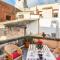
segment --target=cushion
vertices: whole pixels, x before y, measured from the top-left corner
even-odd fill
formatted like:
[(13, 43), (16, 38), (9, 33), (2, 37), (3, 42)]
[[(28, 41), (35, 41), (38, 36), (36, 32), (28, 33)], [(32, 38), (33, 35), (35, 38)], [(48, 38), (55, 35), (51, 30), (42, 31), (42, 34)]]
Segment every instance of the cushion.
[(56, 58), (56, 60), (60, 60), (60, 56)]
[(16, 51), (11, 54), (11, 55), (13, 59), (14, 59), (20, 56), (21, 55), (17, 52), (19, 51)]

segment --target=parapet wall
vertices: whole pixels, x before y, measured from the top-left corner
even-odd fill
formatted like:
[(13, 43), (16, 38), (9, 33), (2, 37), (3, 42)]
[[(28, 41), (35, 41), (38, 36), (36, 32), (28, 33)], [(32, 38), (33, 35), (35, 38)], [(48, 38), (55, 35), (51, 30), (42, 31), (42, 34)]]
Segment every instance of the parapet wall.
[(60, 47), (60, 41), (54, 40), (53, 40), (46, 39), (42, 41), (47, 45), (48, 45), (48, 47), (52, 48), (56, 48)]

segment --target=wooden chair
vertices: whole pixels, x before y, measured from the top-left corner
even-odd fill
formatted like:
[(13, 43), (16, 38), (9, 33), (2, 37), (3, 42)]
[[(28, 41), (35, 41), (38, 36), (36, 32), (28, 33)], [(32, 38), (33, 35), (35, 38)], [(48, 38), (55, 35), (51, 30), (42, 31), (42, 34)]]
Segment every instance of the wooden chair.
[(18, 60), (22, 60), (22, 50), (17, 46), (12, 44), (8, 44), (10, 45), (6, 45), (4, 48), (4, 52), (5, 51), (7, 55), (7, 59), (5, 60), (13, 60), (17, 59)]
[(54, 48), (54, 53), (57, 54), (59, 54), (60, 56), (60, 47), (59, 47), (55, 49)]

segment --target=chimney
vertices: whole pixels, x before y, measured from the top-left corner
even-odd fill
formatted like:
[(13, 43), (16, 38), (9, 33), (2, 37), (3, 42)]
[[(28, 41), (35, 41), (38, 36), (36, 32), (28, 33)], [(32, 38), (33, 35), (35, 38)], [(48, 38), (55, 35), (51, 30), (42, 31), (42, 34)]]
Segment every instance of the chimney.
[(58, 0), (55, 0), (55, 2), (58, 2)]
[(28, 8), (27, 4), (27, 0), (24, 0), (24, 4), (23, 2), (24, 6), (24, 8)]

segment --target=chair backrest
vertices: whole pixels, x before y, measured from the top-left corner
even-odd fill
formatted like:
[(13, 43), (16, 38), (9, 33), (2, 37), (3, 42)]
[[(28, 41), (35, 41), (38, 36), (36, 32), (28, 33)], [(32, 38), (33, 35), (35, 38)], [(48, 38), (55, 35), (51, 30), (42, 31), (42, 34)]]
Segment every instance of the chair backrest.
[(14, 59), (20, 56), (21, 58), (22, 54), (22, 51), (18, 46), (11, 44), (7, 45), (6, 45), (4, 49), (7, 54), (7, 55), (9, 58), (10, 60), (10, 58), (13, 59)]
[(18, 47), (16, 45), (10, 44), (8, 46), (7, 44), (4, 48), (4, 49), (7, 53), (11, 53), (15, 51), (16, 50), (18, 50)]
[(7, 45), (4, 47), (5, 52), (9, 54), (14, 53), (12, 52), (18, 51), (21, 55), (22, 53), (22, 51), (18, 46), (11, 44)]

